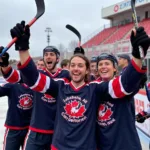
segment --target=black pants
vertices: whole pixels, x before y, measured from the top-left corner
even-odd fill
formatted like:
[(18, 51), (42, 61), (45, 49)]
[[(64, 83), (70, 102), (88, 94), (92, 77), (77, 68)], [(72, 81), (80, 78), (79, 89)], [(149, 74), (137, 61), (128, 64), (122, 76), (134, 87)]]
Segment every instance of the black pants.
[(15, 130), (9, 129), (7, 128), (5, 132), (3, 146), (3, 150), (20, 150), (20, 147), (24, 148), (23, 147), (24, 141), (27, 133), (28, 131), (28, 129), (20, 130)]
[(52, 138), (53, 134), (48, 134), (40, 133), (29, 130), (28, 134), (27, 135), (24, 143), (24, 147), (23, 150), (50, 150), (50, 147), (52, 142)]

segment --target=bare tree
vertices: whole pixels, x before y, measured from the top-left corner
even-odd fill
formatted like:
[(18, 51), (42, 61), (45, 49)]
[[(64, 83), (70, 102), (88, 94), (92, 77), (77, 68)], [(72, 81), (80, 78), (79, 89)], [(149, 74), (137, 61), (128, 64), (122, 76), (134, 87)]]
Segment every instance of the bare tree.
[(73, 51), (78, 45), (78, 41), (73, 40), (72, 42), (71, 40), (68, 46), (69, 51)]

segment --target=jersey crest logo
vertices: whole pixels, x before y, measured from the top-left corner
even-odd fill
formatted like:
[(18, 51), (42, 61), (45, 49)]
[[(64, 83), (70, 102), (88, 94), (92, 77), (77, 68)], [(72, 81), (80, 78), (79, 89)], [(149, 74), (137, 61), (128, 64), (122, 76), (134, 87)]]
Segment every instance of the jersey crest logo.
[(108, 126), (112, 124), (116, 121), (113, 114), (114, 113), (113, 110), (114, 104), (113, 104), (110, 102), (106, 102), (102, 104), (99, 106), (97, 121), (100, 126)]
[(25, 109), (23, 110), (27, 109), (31, 109), (33, 105), (32, 96), (33, 95), (28, 94), (24, 94), (20, 96), (19, 97), (19, 102), (18, 106), (17, 104), (18, 108)]
[(110, 116), (111, 118), (112, 112), (110, 107), (109, 109), (107, 105), (106, 108), (104, 104), (101, 104), (99, 108), (98, 116), (98, 120), (105, 121), (107, 121), (111, 119)]
[(64, 108), (66, 112), (66, 113), (69, 117), (78, 118), (83, 117), (86, 110), (84, 105), (83, 105), (78, 101), (75, 100), (67, 104), (66, 105)]
[(69, 122), (74, 123), (79, 123), (84, 122), (87, 118), (87, 116), (85, 116), (86, 108), (86, 106), (88, 102), (86, 99), (82, 99), (81, 97), (77, 96), (68, 96), (70, 97), (65, 97), (67, 98), (63, 99), (64, 105), (64, 112), (63, 110), (61, 114), (63, 118)]
[(52, 97), (52, 96), (48, 94), (44, 94), (44, 97), (43, 95), (41, 99), (46, 102), (51, 103), (55, 103), (56, 101), (56, 99)]

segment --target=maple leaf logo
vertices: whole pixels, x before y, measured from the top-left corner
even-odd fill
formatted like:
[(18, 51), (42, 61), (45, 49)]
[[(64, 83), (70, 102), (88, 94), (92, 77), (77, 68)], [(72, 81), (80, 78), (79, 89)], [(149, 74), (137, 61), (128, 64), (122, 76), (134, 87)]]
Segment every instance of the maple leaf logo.
[(101, 121), (107, 121), (111, 119), (112, 118), (110, 118), (113, 112), (112, 112), (110, 108), (107, 108), (109, 107), (103, 104), (101, 104), (99, 108), (98, 115), (98, 120)]
[(19, 102), (21, 107), (31, 107), (32, 105), (32, 100), (30, 98), (26, 96), (27, 97), (22, 97)]
[(66, 105), (64, 108), (66, 112), (67, 115), (74, 118), (79, 118), (84, 116), (84, 112), (86, 111), (85, 106), (83, 105), (79, 102), (75, 100), (67, 104)]

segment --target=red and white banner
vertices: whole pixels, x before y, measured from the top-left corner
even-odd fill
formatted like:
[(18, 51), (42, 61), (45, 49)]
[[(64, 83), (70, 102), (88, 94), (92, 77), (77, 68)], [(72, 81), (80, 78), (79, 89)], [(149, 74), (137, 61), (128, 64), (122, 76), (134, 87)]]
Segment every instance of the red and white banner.
[[(135, 100), (135, 105), (136, 113), (138, 113), (143, 110), (147, 110), (147, 107), (148, 109), (150, 103), (147, 98), (145, 90), (141, 90), (138, 92), (139, 93), (134, 96)], [(136, 123), (137, 127), (138, 127), (145, 133), (150, 137), (150, 118), (148, 119), (143, 123)]]
[[(113, 15), (118, 14), (122, 12), (127, 11), (131, 9), (131, 0), (123, 0), (123, 1), (118, 3), (114, 5), (108, 6), (109, 7), (102, 8), (102, 13), (101, 11), (102, 17), (104, 19)], [(148, 4), (150, 3), (150, 0), (136, 0), (136, 7), (143, 6), (143, 5)]]

